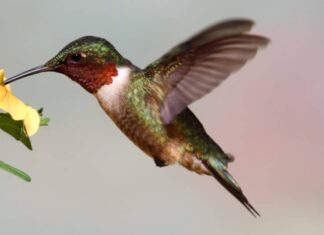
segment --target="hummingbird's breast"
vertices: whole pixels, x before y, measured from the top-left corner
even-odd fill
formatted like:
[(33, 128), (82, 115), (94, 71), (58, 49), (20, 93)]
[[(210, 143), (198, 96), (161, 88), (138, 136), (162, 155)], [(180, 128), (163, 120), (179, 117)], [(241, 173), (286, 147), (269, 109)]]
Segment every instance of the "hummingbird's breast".
[(97, 93), (95, 95), (104, 111), (108, 114), (115, 123), (133, 142), (145, 152), (151, 156), (158, 155), (164, 149), (167, 142), (167, 135), (159, 116), (159, 111), (158, 102), (150, 92), (149, 85), (149, 81), (139, 73), (133, 73), (132, 69), (127, 67), (117, 68), (118, 74), (113, 80), (112, 84), (107, 84), (98, 89)]
[[(108, 114), (118, 127), (123, 131), (126, 136), (148, 155), (154, 158), (163, 159), (164, 164), (171, 164), (178, 162), (187, 168), (195, 171), (200, 174), (210, 174), (201, 164), (196, 164), (195, 157), (198, 151), (192, 146), (201, 146), (200, 142), (205, 142), (204, 139), (209, 138), (206, 134), (203, 127), (188, 108), (183, 112), (173, 121), (167, 125), (164, 124), (160, 116), (160, 108), (161, 96), (163, 99), (163, 91), (141, 72), (134, 72), (129, 68), (118, 68), (118, 75), (113, 78), (113, 83), (102, 86), (95, 95), (104, 111)], [(202, 149), (207, 149), (204, 145)]]
[(113, 79), (112, 83), (108, 84), (106, 84), (100, 87), (95, 95), (103, 109), (110, 115), (114, 116), (118, 115), (121, 111), (121, 109), (123, 106), (124, 97), (125, 95), (130, 82), (130, 77), (131, 69), (127, 67), (122, 67), (124, 68), (117, 68), (118, 73), (117, 76), (113, 77)]

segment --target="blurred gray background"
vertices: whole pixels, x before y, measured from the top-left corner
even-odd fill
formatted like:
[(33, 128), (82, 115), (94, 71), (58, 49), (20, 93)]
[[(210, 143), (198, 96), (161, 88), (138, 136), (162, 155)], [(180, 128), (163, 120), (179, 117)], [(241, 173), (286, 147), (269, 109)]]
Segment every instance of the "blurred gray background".
[(236, 161), (230, 165), (230, 170), (240, 183), (249, 199), (263, 216), (256, 220), (228, 193), (212, 178), (191, 173), (178, 166), (160, 169), (121, 133), (99, 107), (95, 99), (76, 84), (63, 76), (55, 73), (42, 74), (16, 83), (12, 86), (16, 95), (35, 107), (45, 107), (45, 115), (51, 118), (50, 126), (42, 129), (32, 140), (34, 148), (33, 152), (0, 131), (0, 159), (27, 171), (32, 177), (32, 183), (26, 183), (0, 170), (0, 234), (10, 235), (23, 234), (43, 235), (70, 234), (151, 234), (255, 234), (259, 235), (274, 234), (324, 234), (324, 144), (324, 74), (323, 70), (324, 52), (323, 0), (247, 1), (216, 0), (204, 1), (64, 1), (26, 1), (0, 0), (0, 67), (5, 68), (8, 77), (43, 63), (56, 54), (68, 42), (84, 35), (95, 35), (106, 38), (126, 57), (141, 67), (156, 59), (171, 47), (216, 21), (233, 17), (248, 17), (258, 22), (253, 32), (271, 37), (272, 42), (267, 49), (261, 51), (254, 60), (233, 76), (211, 94), (192, 105), (192, 109), (203, 122), (210, 135), (226, 150), (236, 156)]

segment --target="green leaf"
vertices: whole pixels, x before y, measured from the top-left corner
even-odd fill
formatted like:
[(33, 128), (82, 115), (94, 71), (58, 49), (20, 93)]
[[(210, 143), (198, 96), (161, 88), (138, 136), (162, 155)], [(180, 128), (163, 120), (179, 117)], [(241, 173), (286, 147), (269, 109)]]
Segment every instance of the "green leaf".
[(38, 112), (40, 116), (43, 116), (43, 112), (44, 108), (40, 108), (40, 109), (36, 111)]
[(50, 119), (49, 118), (41, 117), (40, 120), (40, 126), (48, 126)]
[[(7, 133), (13, 137), (17, 140), (22, 142), (28, 149), (32, 150), (32, 147), (31, 142), (29, 137), (26, 133), (24, 126), (23, 121), (17, 121), (13, 120), (11, 116), (7, 113), (0, 113), (0, 129)], [(22, 171), (1, 161), (0, 162), (0, 169), (2, 169), (10, 173), (15, 175), (20, 178), (28, 182), (32, 181), (29, 175)], [(38, 110), (38, 112), (40, 116), (40, 126), (48, 126), (50, 119), (45, 117), (43, 117), (43, 108), (42, 108)]]
[[(32, 150), (32, 145), (29, 137), (26, 133), (24, 128), (23, 121), (14, 121), (8, 113), (0, 113), (0, 129), (1, 129), (13, 137), (17, 140), (22, 142), (28, 149)], [(37, 111), (40, 115), (40, 126), (48, 126), (50, 119), (45, 117), (43, 117), (43, 108), (42, 108)]]
[(22, 171), (12, 166), (8, 165), (9, 164), (2, 162), (4, 161), (0, 161), (0, 168), (26, 181), (29, 182), (31, 181), (31, 177), (29, 175)]
[(30, 139), (26, 133), (24, 127), (23, 122), (21, 121), (14, 121), (8, 113), (0, 113), (0, 129), (1, 129), (13, 137), (17, 140), (22, 142), (28, 149), (32, 150), (32, 147)]
[(40, 116), (40, 126), (48, 126), (50, 119), (46, 117), (43, 117), (43, 108), (42, 108), (38, 110), (38, 112)]

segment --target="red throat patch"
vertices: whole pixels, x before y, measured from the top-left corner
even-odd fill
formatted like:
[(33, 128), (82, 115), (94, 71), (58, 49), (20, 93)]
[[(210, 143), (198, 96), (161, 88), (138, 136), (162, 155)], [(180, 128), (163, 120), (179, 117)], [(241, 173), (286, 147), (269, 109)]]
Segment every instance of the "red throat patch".
[(116, 68), (116, 65), (112, 63), (108, 63), (100, 67), (102, 68), (93, 68), (92, 73), (92, 77), (90, 77), (88, 78), (87, 87), (84, 88), (88, 90), (88, 91), (92, 93), (96, 93), (98, 89), (102, 86), (107, 84), (111, 84), (113, 81), (113, 77), (117, 76), (118, 74), (118, 72)]
[(113, 82), (112, 77), (114, 77), (118, 75), (118, 72), (116, 68), (116, 65), (111, 63), (107, 63), (109, 64), (105, 65), (101, 76), (104, 78), (102, 78), (104, 83), (102, 84), (111, 84)]
[(115, 64), (111, 63), (107, 63), (103, 64), (87, 64), (83, 66), (77, 67), (73, 67), (69, 66), (62, 68), (62, 72), (63, 72), (67, 75), (73, 80), (78, 83), (89, 92), (93, 94), (97, 92), (100, 87), (106, 84), (111, 84), (113, 81), (113, 77), (117, 76), (118, 72)]

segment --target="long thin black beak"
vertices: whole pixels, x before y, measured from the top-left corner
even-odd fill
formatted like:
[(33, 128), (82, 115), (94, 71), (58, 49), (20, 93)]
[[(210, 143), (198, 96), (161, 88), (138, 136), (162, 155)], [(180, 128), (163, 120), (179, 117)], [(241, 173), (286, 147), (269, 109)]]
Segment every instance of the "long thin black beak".
[(53, 71), (53, 69), (45, 65), (41, 65), (26, 71), (10, 78), (5, 80), (4, 84), (6, 85), (22, 78), (36, 74), (43, 72)]

